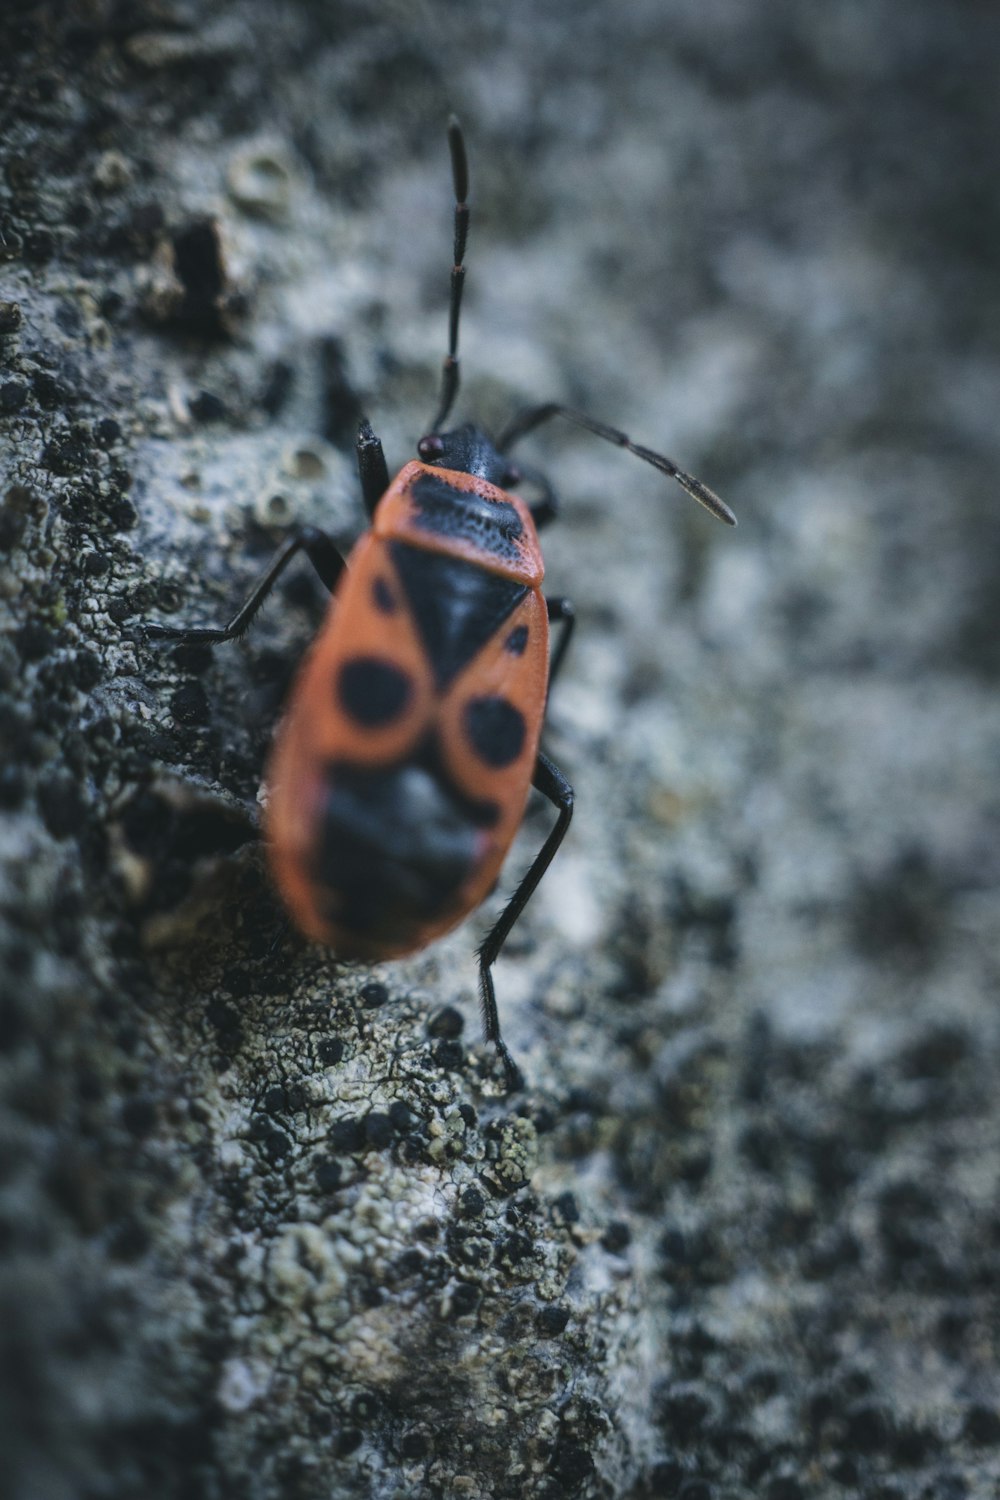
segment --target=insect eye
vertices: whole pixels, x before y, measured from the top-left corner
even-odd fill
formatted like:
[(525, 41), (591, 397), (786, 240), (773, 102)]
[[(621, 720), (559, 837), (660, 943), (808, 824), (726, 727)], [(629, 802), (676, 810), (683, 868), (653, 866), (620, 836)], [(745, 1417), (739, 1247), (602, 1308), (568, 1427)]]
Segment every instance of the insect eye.
[(421, 438), (417, 446), (420, 457), (430, 462), (443, 456), (445, 446), (442, 438), (436, 434), (430, 434)]
[(508, 465), (504, 471), (501, 482), (503, 488), (515, 486), (521, 482), (523, 478), (522, 471), (515, 465)]

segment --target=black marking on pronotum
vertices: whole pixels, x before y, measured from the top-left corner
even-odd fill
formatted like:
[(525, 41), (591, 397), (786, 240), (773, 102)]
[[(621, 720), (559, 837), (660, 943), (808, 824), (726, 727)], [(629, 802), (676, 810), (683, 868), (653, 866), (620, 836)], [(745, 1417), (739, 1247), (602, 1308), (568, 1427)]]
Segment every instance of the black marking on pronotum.
[(508, 700), (499, 696), (472, 698), (465, 707), (464, 724), (472, 749), (481, 760), (494, 769), (500, 769), (513, 763), (521, 753), (526, 735), (525, 716)]
[(390, 552), (439, 689), (443, 689), (498, 630), (528, 592), (527, 586), (487, 571), (476, 564), (398, 542), (390, 542)]
[(522, 624), (515, 627), (504, 640), (504, 649), (512, 655), (519, 656), (525, 652), (528, 639), (528, 627)]
[(340, 704), (346, 714), (356, 722), (367, 728), (375, 728), (387, 726), (403, 712), (412, 694), (413, 686), (410, 677), (392, 662), (373, 656), (359, 656), (348, 659), (340, 667), (337, 678), (337, 693)]
[(377, 575), (372, 586), (372, 601), (375, 607), (380, 613), (391, 614), (395, 612), (397, 604), (393, 591), (385, 578)]
[(370, 939), (380, 935), (387, 941), (405, 940), (409, 932), (446, 911), (472, 872), (480, 852), (481, 831), (495, 824), (500, 812), (495, 803), (470, 800), (449, 783), (431, 750), (424, 756), (373, 770), (353, 763), (332, 763), (328, 768), (312, 874), (329, 895), (325, 903), (329, 920)]
[(414, 521), (418, 527), (439, 535), (466, 540), (506, 562), (517, 562), (520, 557), (519, 542), (523, 535), (523, 524), (516, 507), (508, 501), (491, 501), (466, 490), (456, 488), (436, 476), (424, 473), (415, 478), (411, 491), (415, 507)]

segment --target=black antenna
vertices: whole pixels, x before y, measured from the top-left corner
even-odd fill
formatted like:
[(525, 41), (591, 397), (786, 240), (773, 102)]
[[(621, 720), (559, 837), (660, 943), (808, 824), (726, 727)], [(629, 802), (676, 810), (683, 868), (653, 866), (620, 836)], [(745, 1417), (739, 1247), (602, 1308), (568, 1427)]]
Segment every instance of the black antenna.
[(448, 124), (448, 137), (455, 197), (453, 265), (450, 284), (448, 351), (443, 363), (440, 400), (438, 410), (428, 431), (436, 434), (448, 416), (458, 391), (460, 381), (459, 362), (457, 354), (460, 310), (465, 277), (464, 259), (470, 216), (468, 204), (468, 164), (461, 127), (456, 116), (451, 114)]
[(518, 440), (552, 417), (560, 416), (608, 442), (625, 449), (680, 484), (685, 491), (718, 519), (731, 526), (737, 525), (736, 517), (726, 504), (700, 480), (682, 470), (669, 458), (634, 442), (623, 432), (558, 403), (546, 403), (527, 408), (515, 416), (502, 433), (496, 444), (497, 451), (504, 453)]

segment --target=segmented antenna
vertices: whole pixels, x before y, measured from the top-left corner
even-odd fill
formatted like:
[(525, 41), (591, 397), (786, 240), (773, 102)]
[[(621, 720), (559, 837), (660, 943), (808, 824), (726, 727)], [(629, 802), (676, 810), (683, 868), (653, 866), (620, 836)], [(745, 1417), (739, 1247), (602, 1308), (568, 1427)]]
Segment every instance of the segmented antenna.
[(562, 417), (610, 443), (623, 448), (677, 482), (694, 499), (725, 524), (732, 526), (737, 524), (736, 517), (726, 504), (702, 481), (682, 470), (669, 458), (634, 442), (623, 432), (558, 403), (546, 403), (527, 408), (515, 416), (502, 433), (496, 444), (498, 452), (504, 453), (518, 440), (552, 417)]
[(428, 431), (434, 433), (439, 432), (453, 405), (460, 383), (459, 361), (457, 353), (461, 304), (465, 278), (464, 258), (471, 212), (467, 202), (469, 181), (467, 156), (461, 127), (456, 116), (451, 115), (448, 124), (448, 138), (455, 198), (453, 267), (451, 271), (448, 334), (448, 351), (443, 362), (440, 399), (438, 409)]

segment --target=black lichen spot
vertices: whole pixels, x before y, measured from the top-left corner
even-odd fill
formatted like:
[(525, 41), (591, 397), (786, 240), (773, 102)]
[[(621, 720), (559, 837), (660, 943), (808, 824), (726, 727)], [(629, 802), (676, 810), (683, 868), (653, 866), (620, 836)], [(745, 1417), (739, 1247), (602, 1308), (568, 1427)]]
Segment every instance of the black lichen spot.
[(341, 706), (350, 717), (367, 729), (387, 726), (402, 713), (412, 693), (412, 684), (407, 675), (392, 663), (376, 657), (360, 656), (343, 663), (338, 676), (337, 691)]
[(940, 943), (953, 893), (947, 880), (923, 847), (912, 846), (902, 850), (886, 869), (875, 876), (861, 880), (852, 904), (852, 924), (856, 943), (863, 955), (873, 958), (893, 957), (898, 961), (920, 964), (930, 959)]
[(385, 614), (393, 614), (397, 608), (397, 603), (393, 592), (388, 583), (383, 577), (379, 576), (374, 581), (372, 587), (372, 601), (379, 612)]
[(379, 1405), (378, 1398), (374, 1393), (367, 1391), (360, 1391), (351, 1401), (349, 1410), (352, 1418), (360, 1424), (365, 1425), (371, 1423), (378, 1414)]
[(566, 1329), (570, 1316), (570, 1308), (560, 1305), (551, 1305), (542, 1308), (537, 1314), (535, 1326), (540, 1337), (547, 1338), (556, 1338)]
[(845, 1432), (847, 1444), (852, 1451), (865, 1453), (873, 1453), (890, 1447), (892, 1436), (892, 1425), (886, 1408), (876, 1400), (862, 1400), (850, 1405), (845, 1414)]
[(36, 794), (44, 823), (52, 836), (57, 839), (67, 838), (79, 831), (84, 811), (83, 799), (77, 783), (69, 777), (63, 776), (41, 783)]
[(512, 655), (519, 656), (524, 653), (528, 639), (528, 627), (522, 624), (514, 628), (507, 637), (504, 643), (504, 649)]
[(450, 1311), (452, 1316), (456, 1318), (466, 1316), (474, 1312), (480, 1301), (480, 1295), (479, 1288), (472, 1282), (458, 1281), (452, 1291), (450, 1301)]
[(579, 1493), (593, 1473), (595, 1465), (592, 1457), (583, 1445), (570, 1441), (560, 1441), (556, 1446), (550, 1464), (550, 1472), (560, 1485), (560, 1492), (567, 1495)]
[(500, 1238), (495, 1250), (495, 1261), (497, 1265), (509, 1271), (520, 1265), (533, 1254), (533, 1244), (526, 1234), (515, 1230)]
[(4, 382), (0, 387), (0, 412), (8, 414), (13, 413), (21, 409), (27, 398), (27, 387), (23, 381), (15, 379)]
[(619, 1256), (631, 1246), (631, 1230), (620, 1220), (613, 1220), (601, 1236), (601, 1245), (613, 1256)]
[(199, 725), (207, 723), (210, 717), (210, 708), (208, 698), (202, 685), (197, 682), (189, 682), (178, 687), (171, 696), (170, 703), (171, 714), (177, 722), (186, 725)]
[(437, 1065), (445, 1072), (454, 1072), (460, 1070), (463, 1065), (465, 1057), (464, 1048), (460, 1042), (449, 1039), (439, 1040), (433, 1050), (433, 1056)]
[(135, 1137), (142, 1138), (149, 1135), (155, 1127), (157, 1119), (156, 1105), (152, 1100), (140, 1096), (126, 1101), (123, 1105), (121, 1114), (122, 1122), (127, 1130)]
[(405, 1433), (400, 1442), (400, 1454), (405, 1460), (412, 1462), (424, 1459), (431, 1450), (431, 1439), (429, 1434), (425, 1429), (415, 1428)]
[(70, 403), (72, 399), (71, 395), (59, 381), (49, 371), (39, 371), (32, 377), (32, 387), (38, 403), (46, 410), (52, 410)]
[(189, 404), (189, 409), (192, 416), (196, 421), (204, 423), (217, 422), (224, 420), (227, 415), (227, 409), (225, 401), (214, 393), (203, 389), (198, 392)]
[(239, 1012), (232, 1006), (218, 1000), (212, 1000), (206, 1008), (206, 1020), (213, 1029), (220, 1047), (230, 1053), (235, 1052), (242, 1043), (243, 1027)]
[(464, 1218), (478, 1217), (484, 1212), (486, 1201), (482, 1193), (475, 1186), (469, 1186), (462, 1191), (457, 1206), (457, 1212)]
[(80, 471), (86, 463), (86, 449), (77, 432), (63, 432), (54, 437), (44, 448), (41, 461), (43, 466), (54, 474), (67, 477)]
[(292, 1144), (288, 1135), (283, 1131), (272, 1129), (265, 1138), (264, 1149), (268, 1160), (273, 1163), (281, 1160), (288, 1155), (292, 1148)]
[(342, 1179), (342, 1169), (340, 1163), (330, 1156), (324, 1156), (314, 1160), (314, 1176), (316, 1185), (320, 1192), (325, 1193), (336, 1191), (340, 1186)]
[(451, 1006), (444, 1006), (430, 1017), (427, 1024), (427, 1030), (429, 1035), (436, 1038), (453, 1039), (461, 1036), (464, 1026), (464, 1018), (458, 1008)]
[(333, 1122), (328, 1130), (327, 1145), (330, 1152), (335, 1155), (349, 1155), (365, 1150), (366, 1138), (363, 1122), (356, 1117), (346, 1116)]
[(993, 1408), (981, 1403), (974, 1403), (967, 1412), (964, 1424), (964, 1434), (975, 1444), (981, 1446), (997, 1446), (1000, 1442), (1000, 1416)]
[(41, 660), (51, 652), (55, 644), (52, 634), (46, 627), (35, 621), (28, 621), (17, 634), (16, 641), (21, 658), (29, 663)]
[(285, 405), (294, 385), (295, 379), (295, 370), (287, 361), (278, 358), (269, 366), (259, 398), (259, 403), (263, 410), (271, 417), (277, 416)]
[(526, 728), (524, 717), (512, 703), (498, 695), (469, 700), (464, 713), (465, 729), (471, 746), (478, 758), (494, 769), (500, 769), (513, 763), (520, 754), (525, 740)]
[(175, 314), (177, 321), (193, 326), (207, 336), (217, 336), (223, 332), (221, 312), (227, 280), (218, 225), (208, 218), (193, 221), (174, 235), (172, 244), (176, 276), (183, 289), (183, 297)]
[(578, 1203), (574, 1194), (570, 1191), (566, 1191), (556, 1197), (553, 1201), (552, 1207), (557, 1219), (567, 1226), (579, 1222), (580, 1214)]
[(335, 445), (346, 448), (352, 447), (362, 414), (360, 399), (351, 382), (348, 367), (347, 353), (342, 341), (334, 335), (326, 335), (318, 340), (320, 385), (322, 408), (322, 436)]
[(18, 768), (11, 766), (0, 767), (0, 809), (9, 810), (14, 810), (22, 804), (27, 790), (25, 777)]
[(129, 500), (123, 499), (114, 503), (109, 510), (109, 516), (114, 530), (120, 531), (132, 529), (136, 525), (138, 518), (137, 511)]
[(394, 1133), (392, 1123), (388, 1114), (381, 1111), (372, 1111), (364, 1118), (364, 1130), (367, 1143), (376, 1150), (385, 1149), (391, 1142)]

